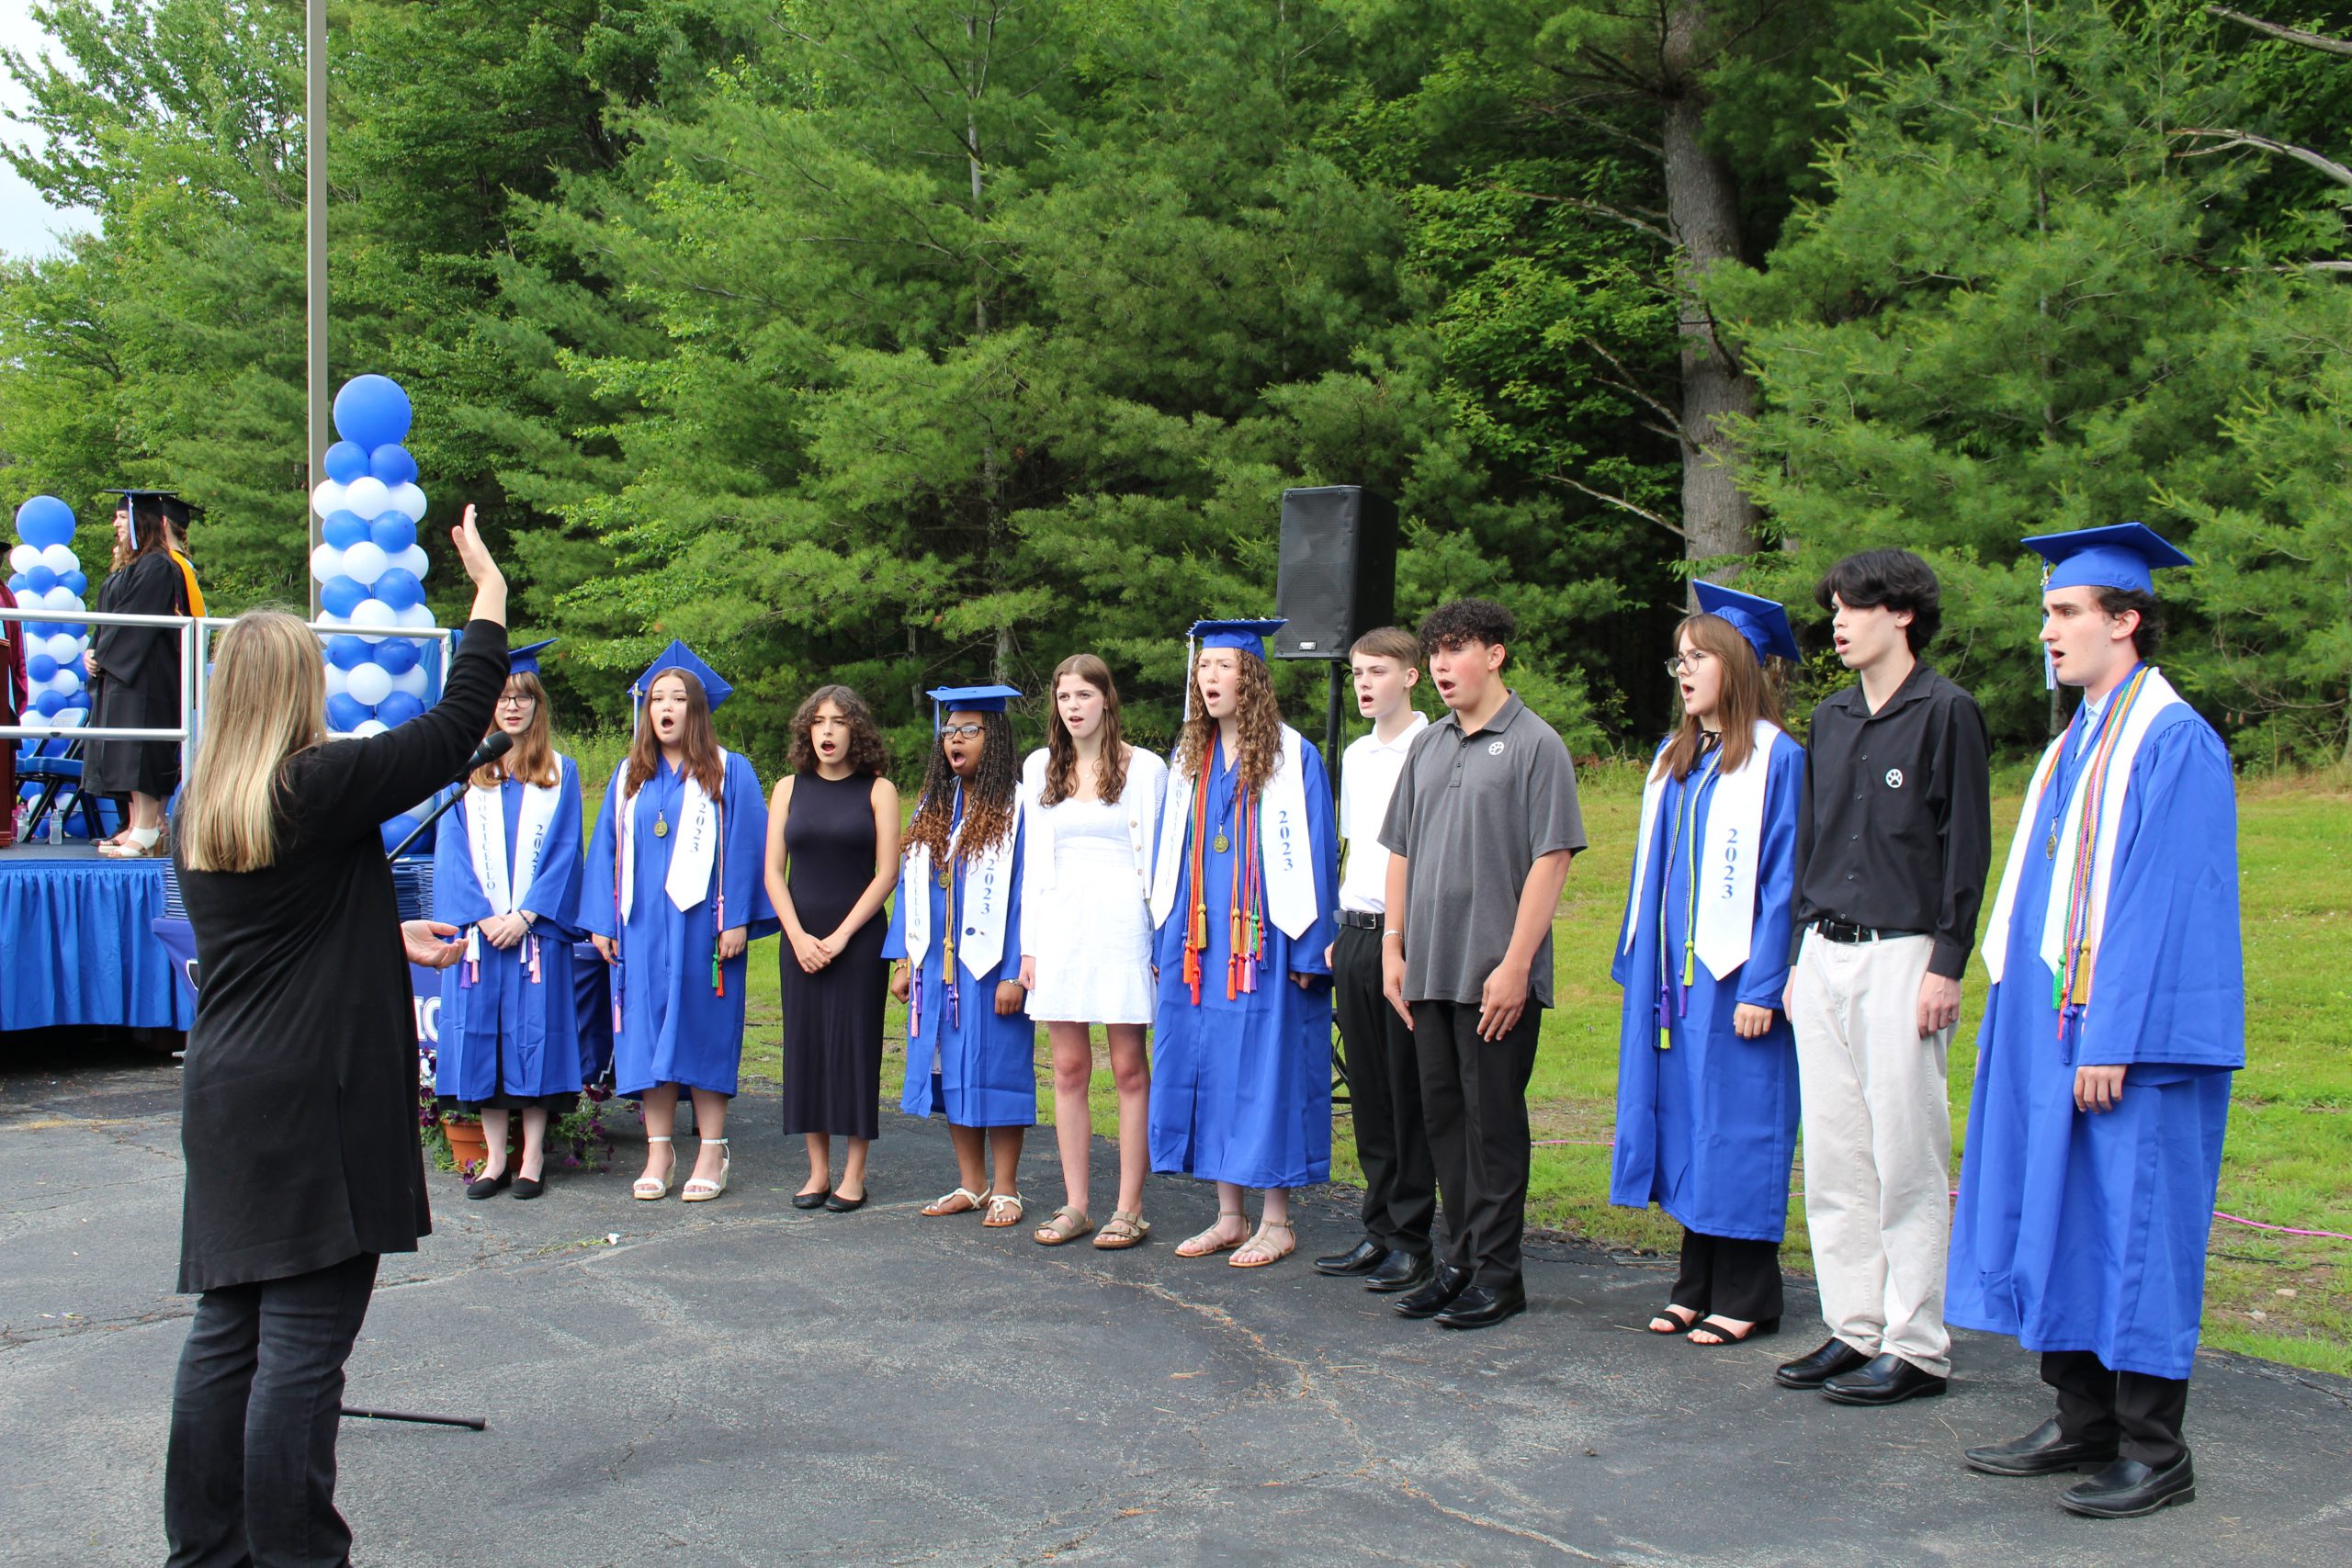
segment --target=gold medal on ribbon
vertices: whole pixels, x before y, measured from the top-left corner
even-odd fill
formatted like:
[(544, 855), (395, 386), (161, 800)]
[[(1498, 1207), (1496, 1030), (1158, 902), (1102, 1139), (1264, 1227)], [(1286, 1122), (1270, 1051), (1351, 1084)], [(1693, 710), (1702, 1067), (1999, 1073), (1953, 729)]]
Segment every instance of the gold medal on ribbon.
[(1222, 854), (1227, 852), (1230, 847), (1229, 840), (1224, 832), (1220, 830), (1213, 841), (1213, 847), (1216, 852)]
[(654, 835), (659, 839), (666, 838), (669, 830), (665, 814), (657, 811), (657, 819), (653, 829)]
[(2057, 823), (2053, 820), (2048, 837), (2046, 846), (2046, 858), (2054, 861), (2056, 850), (2058, 846), (2059, 831)]

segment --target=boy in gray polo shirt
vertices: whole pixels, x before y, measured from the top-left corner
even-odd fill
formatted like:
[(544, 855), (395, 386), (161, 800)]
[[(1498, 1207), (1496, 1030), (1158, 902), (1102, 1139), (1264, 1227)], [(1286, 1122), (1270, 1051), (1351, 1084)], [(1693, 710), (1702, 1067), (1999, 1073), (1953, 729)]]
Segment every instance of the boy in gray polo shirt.
[(1551, 924), (1572, 855), (1585, 847), (1572, 763), (1561, 738), (1507, 689), (1499, 676), (1516, 622), (1501, 604), (1471, 598), (1435, 609), (1419, 628), (1432, 682), (1450, 712), (1415, 741), (1392, 796), (1380, 840), (1390, 851), (1383, 966), (1385, 996), (1414, 1031), (1427, 1125), (1448, 1235), (1436, 1277), (1397, 1303), (1398, 1313), (1455, 1329), (1489, 1326), (1525, 1310), (1521, 1258), (1530, 1150), (1525, 1093), (1535, 1058), (1542, 1010), (1553, 1004)]

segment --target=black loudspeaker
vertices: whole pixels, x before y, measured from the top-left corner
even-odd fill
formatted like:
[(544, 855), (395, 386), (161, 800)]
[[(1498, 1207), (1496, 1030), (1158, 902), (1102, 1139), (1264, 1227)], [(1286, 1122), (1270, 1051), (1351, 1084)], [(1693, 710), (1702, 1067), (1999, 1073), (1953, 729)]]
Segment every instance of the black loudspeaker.
[(1393, 619), (1398, 524), (1394, 503), (1357, 485), (1285, 490), (1282, 504), (1276, 613), (1287, 621), (1274, 635), (1273, 654), (1277, 659), (1346, 660), (1355, 637)]

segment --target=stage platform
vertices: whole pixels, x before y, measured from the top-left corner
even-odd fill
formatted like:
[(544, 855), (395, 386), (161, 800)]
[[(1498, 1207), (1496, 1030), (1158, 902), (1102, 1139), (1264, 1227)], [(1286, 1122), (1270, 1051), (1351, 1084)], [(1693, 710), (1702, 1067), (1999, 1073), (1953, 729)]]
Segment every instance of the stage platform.
[(174, 960), (154, 933), (154, 922), (165, 916), (165, 861), (158, 857), (119, 862), (103, 858), (85, 841), (52, 847), (36, 841), (0, 850), (0, 1032), (78, 1026), (106, 1026), (186, 1031), (194, 1020), (194, 998), (175, 974)]

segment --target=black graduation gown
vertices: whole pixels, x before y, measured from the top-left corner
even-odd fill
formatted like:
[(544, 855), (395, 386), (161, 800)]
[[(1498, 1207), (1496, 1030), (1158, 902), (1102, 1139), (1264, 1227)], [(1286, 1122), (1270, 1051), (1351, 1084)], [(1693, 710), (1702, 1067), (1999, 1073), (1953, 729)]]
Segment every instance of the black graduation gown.
[[(181, 722), (181, 658), (178, 633), (166, 627), (92, 626), (92, 655), (100, 675), (89, 723), (97, 727), (173, 728)], [(85, 743), (84, 788), (90, 794), (119, 796), (135, 791), (160, 798), (169, 796), (179, 782), (181, 751), (178, 743), (167, 741), (94, 740)], [(95, 608), (101, 613), (169, 615), (184, 613), (185, 580), (168, 552), (155, 552), (137, 558), (107, 577), (98, 590)]]
[(452, 781), (487, 728), (507, 672), (504, 628), (481, 621), (468, 626), (439, 704), (424, 715), (377, 737), (329, 742), (288, 760), (277, 865), (252, 874), (179, 872), (202, 978), (183, 1076), (183, 1143), (187, 1170), (179, 1291), (198, 1292), (309, 1272), (362, 1254), (412, 1250), (431, 1227), (419, 1132), (419, 1073), (411, 985), (379, 825)]

